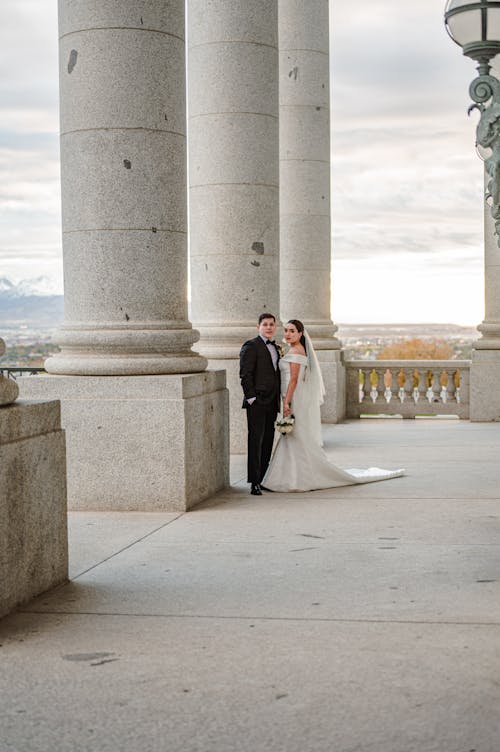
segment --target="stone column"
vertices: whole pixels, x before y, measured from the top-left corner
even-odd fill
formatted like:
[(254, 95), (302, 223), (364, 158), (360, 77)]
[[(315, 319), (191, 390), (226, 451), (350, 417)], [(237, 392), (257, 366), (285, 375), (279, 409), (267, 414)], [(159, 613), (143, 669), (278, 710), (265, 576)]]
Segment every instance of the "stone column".
[(281, 314), (283, 321), (293, 318), (302, 320), (314, 341), (322, 367), (327, 393), (321, 416), (325, 422), (335, 422), (344, 416), (344, 372), (340, 359), (340, 341), (334, 336), (337, 329), (330, 317), (331, 234), (330, 219), (330, 116), (329, 61), (329, 13), (328, 0), (279, 0), (279, 43), (280, 65), (279, 93), (280, 141), (280, 268)]
[(68, 441), (68, 498), (71, 508), (113, 510), (184, 510), (228, 484), (228, 412), (224, 373), (205, 373), (206, 359), (190, 350), (198, 337), (187, 317), (187, 282), (184, 0), (78, 0), (59, 0), (60, 43), (61, 145), (65, 290), (65, 323), (57, 339), (63, 351), (45, 362), (52, 376), (22, 379), (22, 395), (33, 398), (48, 395), (62, 400), (62, 418)]
[(203, 371), (207, 361), (190, 350), (198, 336), (187, 319), (187, 286), (184, 0), (102, 2), (98, 0), (59, 0), (60, 45), (60, 94), (62, 205), (65, 299), (65, 322), (56, 339), (63, 351), (45, 362), (50, 373), (88, 375), (181, 373)]
[[(478, 327), (482, 336), (473, 344), (470, 383), (470, 417), (472, 421), (500, 421), (500, 250), (490, 207), (484, 202), (484, 258), (485, 281), (485, 319)], [(485, 186), (489, 179), (486, 175)]]
[(188, 0), (188, 87), (190, 200), (190, 232), (192, 319), (201, 336), (199, 350), (209, 359), (210, 367), (224, 367), (227, 371), (231, 402), (231, 444), (233, 452), (246, 449), (246, 428), (244, 412), (241, 408), (242, 394), (238, 376), (238, 354), (243, 341), (256, 335), (257, 316), (265, 310), (279, 316), (279, 193), (277, 0), (218, 0), (208, 3), (204, 0)]

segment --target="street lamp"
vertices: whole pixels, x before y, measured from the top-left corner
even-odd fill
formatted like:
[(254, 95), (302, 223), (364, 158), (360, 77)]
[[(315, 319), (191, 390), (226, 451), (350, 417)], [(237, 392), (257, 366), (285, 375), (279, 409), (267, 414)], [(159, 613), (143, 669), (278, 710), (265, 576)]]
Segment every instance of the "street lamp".
[(478, 109), (481, 114), (476, 133), (476, 144), (480, 155), (484, 158), (486, 170), (489, 176), (485, 196), (494, 218), (497, 242), (500, 248), (500, 80), (490, 74), (490, 60), (500, 52), (500, 0), (478, 0), (474, 2), (467, 0), (448, 0), (445, 9), (445, 25), (452, 40), (462, 47), (464, 54), (477, 62), (479, 76), (470, 84), (469, 93), (474, 103), (469, 109), (469, 113), (474, 109)]

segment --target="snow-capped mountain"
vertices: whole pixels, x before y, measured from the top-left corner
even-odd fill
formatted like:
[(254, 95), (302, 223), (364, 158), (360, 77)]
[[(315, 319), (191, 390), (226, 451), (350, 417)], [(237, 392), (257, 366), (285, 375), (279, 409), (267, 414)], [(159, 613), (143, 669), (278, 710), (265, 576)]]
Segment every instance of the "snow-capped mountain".
[(36, 278), (22, 280), (16, 283), (5, 277), (0, 277), (0, 330), (2, 325), (43, 326), (56, 327), (61, 323), (63, 316), (63, 296), (58, 290), (54, 282), (47, 277), (41, 276)]
[(0, 278), (0, 295), (12, 292), (12, 291), (15, 287), (15, 286), (8, 278), (2, 277), (4, 278)]
[(5, 277), (0, 278), (0, 297), (7, 297), (11, 298), (22, 297), (29, 297), (33, 296), (40, 297), (52, 296), (61, 294), (57, 287), (55, 282), (46, 276), (40, 276), (35, 278), (22, 280), (17, 283), (12, 282), (9, 278)]

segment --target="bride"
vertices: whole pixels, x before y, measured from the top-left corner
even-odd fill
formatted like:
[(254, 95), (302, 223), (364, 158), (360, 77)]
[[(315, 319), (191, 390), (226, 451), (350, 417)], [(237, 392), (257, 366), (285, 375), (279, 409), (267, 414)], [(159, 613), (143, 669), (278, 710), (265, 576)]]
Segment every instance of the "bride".
[(307, 491), (395, 478), (404, 474), (402, 469), (390, 471), (377, 468), (343, 470), (330, 463), (322, 448), (320, 406), (323, 402), (325, 391), (319, 364), (310, 338), (301, 321), (292, 318), (284, 327), (286, 343), (290, 345), (288, 353), (279, 361), (284, 417), (294, 416), (295, 422), (292, 433), (279, 436), (271, 461), (262, 483), (263, 489), (279, 492)]

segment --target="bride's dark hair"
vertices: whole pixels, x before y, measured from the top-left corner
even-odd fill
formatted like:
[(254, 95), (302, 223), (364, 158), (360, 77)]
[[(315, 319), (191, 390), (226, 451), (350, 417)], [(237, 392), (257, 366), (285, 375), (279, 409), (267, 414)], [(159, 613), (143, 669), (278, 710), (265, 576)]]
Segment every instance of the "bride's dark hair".
[(286, 323), (294, 325), (298, 332), (301, 333), (300, 342), (304, 348), (307, 353), (307, 351), (306, 342), (304, 334), (304, 325), (300, 320), (292, 319)]

